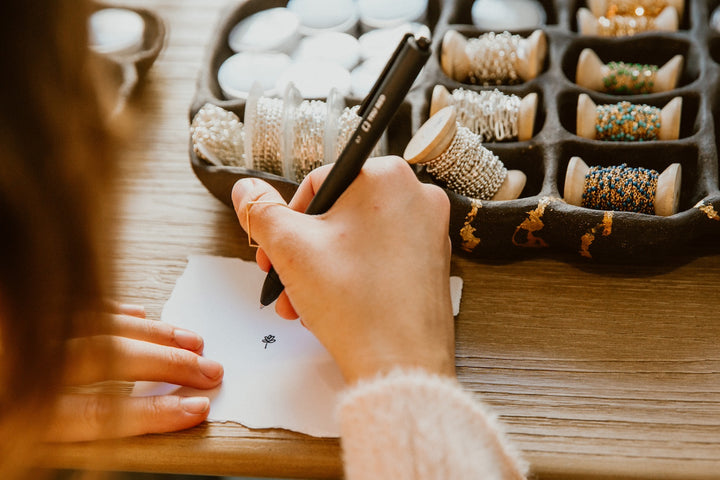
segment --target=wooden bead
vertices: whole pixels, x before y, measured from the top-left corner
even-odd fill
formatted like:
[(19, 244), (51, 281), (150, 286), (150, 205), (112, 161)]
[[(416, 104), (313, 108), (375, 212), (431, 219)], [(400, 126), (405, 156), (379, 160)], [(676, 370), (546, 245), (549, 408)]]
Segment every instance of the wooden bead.
[[(669, 216), (674, 214), (678, 211), (681, 182), (681, 165), (678, 163), (674, 163), (669, 166), (659, 175), (656, 190), (655, 198), (654, 202), (655, 214), (659, 216)], [(577, 206), (581, 206), (582, 202), (586, 175), (590, 172), (590, 167), (579, 157), (576, 156), (571, 158), (567, 168), (564, 189), (564, 199), (566, 203)]]

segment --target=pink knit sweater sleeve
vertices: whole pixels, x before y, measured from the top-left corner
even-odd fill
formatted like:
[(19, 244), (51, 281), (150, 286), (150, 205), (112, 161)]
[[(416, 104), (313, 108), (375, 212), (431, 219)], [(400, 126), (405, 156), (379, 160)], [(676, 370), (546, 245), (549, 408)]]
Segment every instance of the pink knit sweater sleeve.
[(515, 450), (506, 440), (494, 415), (462, 389), (456, 380), (432, 375), (419, 371), (395, 371), (390, 374), (357, 384), (344, 394), (338, 406), (346, 480), (381, 479), (405, 480), (444, 479), (525, 479), (527, 468)]

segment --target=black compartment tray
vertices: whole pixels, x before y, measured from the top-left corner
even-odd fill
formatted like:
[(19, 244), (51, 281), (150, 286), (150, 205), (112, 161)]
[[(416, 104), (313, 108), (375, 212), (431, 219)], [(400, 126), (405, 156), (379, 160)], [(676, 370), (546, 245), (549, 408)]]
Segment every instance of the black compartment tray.
[[(718, 1), (688, 1), (679, 30), (671, 33), (650, 32), (622, 38), (583, 36), (577, 32), (576, 13), (585, 1), (542, 0), (549, 23), (542, 27), (548, 38), (548, 54), (541, 74), (535, 79), (518, 85), (497, 87), (504, 92), (522, 96), (533, 91), (540, 95), (534, 135), (529, 141), (485, 144), (510, 168), (523, 170), (528, 181), (518, 200), (496, 202), (475, 200), (447, 191), (452, 206), (450, 232), (455, 250), (478, 258), (521, 257), (536, 249), (557, 248), (600, 261), (645, 261), (684, 249), (692, 239), (720, 234), (720, 190), (718, 186), (718, 125), (720, 81), (720, 35), (711, 30), (707, 21)], [(615, 165), (625, 163), (661, 171), (675, 161), (683, 167), (679, 212), (669, 218), (626, 212), (604, 212), (569, 205), (562, 200), (565, 172), (571, 156), (580, 156), (590, 165)], [(675, 96), (684, 100), (679, 140), (638, 143), (612, 143), (584, 139), (575, 135), (575, 112), (578, 95), (585, 92), (597, 103), (613, 103), (623, 100), (661, 106)], [(426, 66), (416, 87), (412, 90), (389, 128), (390, 153), (401, 154), (411, 135), (428, 119), (431, 90), (437, 83), (448, 88), (486, 89), (452, 80), (441, 70), (439, 54), (444, 33), (453, 28), (470, 37), (485, 33), (471, 25), (471, 0), (429, 1), (428, 23), (433, 32), (433, 55)], [(672, 91), (645, 95), (615, 96), (587, 90), (574, 83), (576, 63), (582, 48), (592, 48), (604, 61), (617, 60), (641, 63), (662, 64), (676, 54), (682, 54), (685, 60), (677, 87)], [(208, 51), (190, 111), (190, 119), (208, 101), (243, 116), (243, 100), (224, 100), (216, 80), (218, 67), (232, 53), (227, 45), (227, 33), (241, 19), (260, 10), (285, 5), (284, 1), (245, 0), (224, 13)], [(289, 200), (298, 185), (278, 176), (244, 168), (212, 166), (196, 156), (190, 147), (190, 159), (194, 172), (210, 192), (227, 205), (231, 205), (230, 190), (237, 179), (250, 176), (267, 180)], [(432, 181), (420, 167), (416, 170), (421, 181)], [(527, 36), (530, 31), (512, 32)]]

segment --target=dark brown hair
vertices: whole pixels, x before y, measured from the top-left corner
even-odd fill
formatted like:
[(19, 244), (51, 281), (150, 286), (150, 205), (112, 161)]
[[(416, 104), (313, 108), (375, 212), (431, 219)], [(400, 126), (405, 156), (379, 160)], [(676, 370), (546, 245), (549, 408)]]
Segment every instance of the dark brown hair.
[(20, 432), (8, 432), (20, 414), (31, 412), (35, 420), (42, 418), (58, 389), (64, 365), (64, 341), (77, 333), (83, 321), (92, 321), (92, 317), (83, 313), (97, 310), (104, 295), (103, 280), (107, 278), (98, 249), (103, 226), (99, 225), (108, 179), (112, 173), (112, 150), (91, 75), (92, 63), (88, 53), (86, 25), (91, 6), (83, 0), (32, 0), (5, 4), (0, 19), (0, 62), (3, 66), (0, 84), (0, 273), (0, 472), (4, 472), (5, 444), (18, 442)]

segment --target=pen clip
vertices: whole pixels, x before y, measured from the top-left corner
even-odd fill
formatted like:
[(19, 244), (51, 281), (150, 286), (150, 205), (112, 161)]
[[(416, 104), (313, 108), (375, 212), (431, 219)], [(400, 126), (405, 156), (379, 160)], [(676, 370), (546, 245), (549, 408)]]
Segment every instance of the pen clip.
[(361, 118), (365, 113), (369, 106), (373, 104), (376, 96), (378, 95), (380, 87), (398, 59), (400, 54), (410, 37), (414, 37), (412, 33), (406, 33), (401, 40), (377, 80), (368, 94), (364, 99), (359, 108), (358, 114)]

